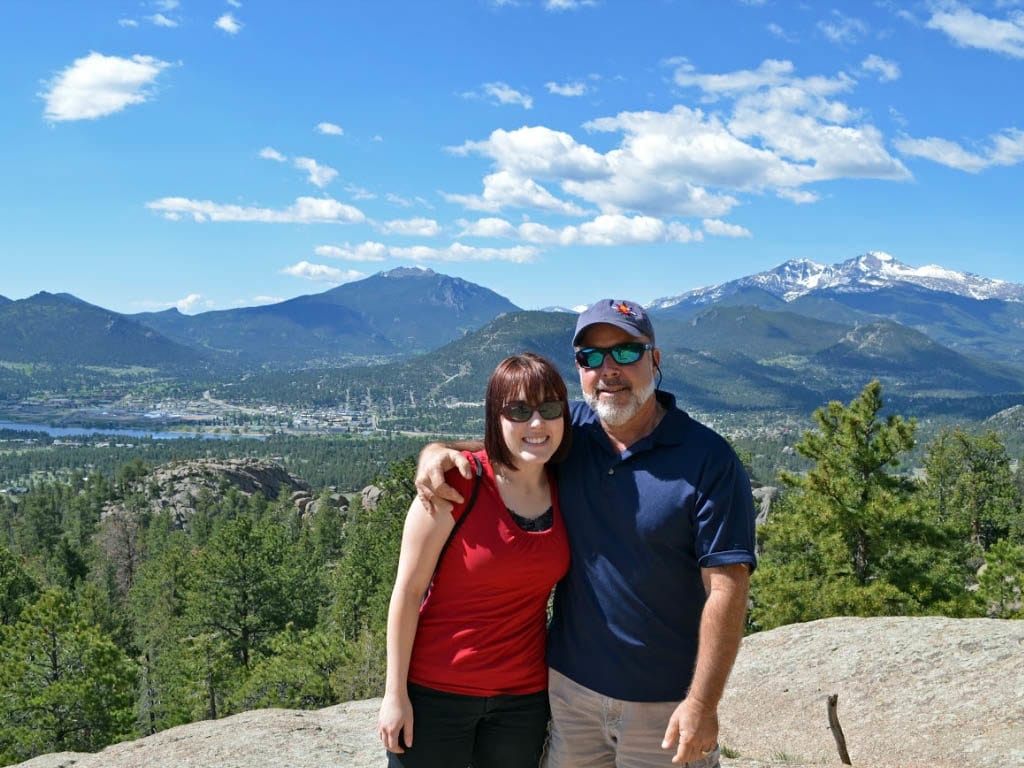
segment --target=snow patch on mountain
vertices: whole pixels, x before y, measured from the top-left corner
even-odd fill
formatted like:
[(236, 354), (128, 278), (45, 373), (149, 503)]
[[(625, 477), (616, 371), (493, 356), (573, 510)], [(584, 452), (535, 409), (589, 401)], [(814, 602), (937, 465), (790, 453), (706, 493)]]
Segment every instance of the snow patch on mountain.
[(929, 290), (949, 293), (978, 300), (995, 299), (1006, 301), (1024, 301), (1024, 285), (952, 270), (934, 264), (915, 268), (902, 263), (883, 251), (870, 251), (862, 255), (838, 264), (825, 265), (806, 259), (790, 260), (771, 270), (717, 285), (699, 288), (680, 295), (657, 299), (646, 306), (650, 309), (664, 309), (684, 302), (697, 306), (711, 304), (747, 288), (759, 288), (788, 302), (813, 292), (827, 290), (842, 292), (867, 292), (903, 285), (912, 285)]

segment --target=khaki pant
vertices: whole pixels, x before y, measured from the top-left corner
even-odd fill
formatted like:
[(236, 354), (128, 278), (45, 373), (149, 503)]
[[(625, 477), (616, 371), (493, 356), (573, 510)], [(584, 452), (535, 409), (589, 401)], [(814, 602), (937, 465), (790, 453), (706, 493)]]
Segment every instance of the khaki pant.
[[(552, 718), (548, 740), (540, 768), (678, 768), (670, 763), (676, 749), (661, 749), (661, 744), (669, 719), (679, 702), (630, 702), (606, 697), (580, 685), (551, 668), (549, 672), (549, 696)], [(720, 752), (717, 747), (705, 757), (685, 764), (689, 768), (720, 768)]]

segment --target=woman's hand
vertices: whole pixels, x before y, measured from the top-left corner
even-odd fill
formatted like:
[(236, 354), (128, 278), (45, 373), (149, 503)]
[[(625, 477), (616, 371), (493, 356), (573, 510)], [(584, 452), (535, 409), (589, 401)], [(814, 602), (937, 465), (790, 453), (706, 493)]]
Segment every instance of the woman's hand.
[(413, 743), (413, 709), (407, 693), (403, 691), (399, 694), (384, 694), (378, 719), (378, 731), (383, 744), (386, 750), (400, 754), (405, 751), (401, 745), (400, 740), (404, 743), (406, 747), (411, 747)]

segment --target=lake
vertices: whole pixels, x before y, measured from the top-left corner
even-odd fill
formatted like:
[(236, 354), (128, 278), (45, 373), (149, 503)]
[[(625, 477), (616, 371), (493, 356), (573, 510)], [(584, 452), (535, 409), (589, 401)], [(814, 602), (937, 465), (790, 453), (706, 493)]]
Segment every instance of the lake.
[(20, 423), (0, 420), (0, 429), (25, 432), (43, 432), (53, 437), (71, 437), (80, 436), (103, 435), (137, 438), (168, 439), (230, 439), (240, 437), (246, 437), (254, 439), (264, 439), (258, 435), (242, 435), (207, 433), (197, 433), (108, 428), (74, 427), (57, 427), (48, 425)]

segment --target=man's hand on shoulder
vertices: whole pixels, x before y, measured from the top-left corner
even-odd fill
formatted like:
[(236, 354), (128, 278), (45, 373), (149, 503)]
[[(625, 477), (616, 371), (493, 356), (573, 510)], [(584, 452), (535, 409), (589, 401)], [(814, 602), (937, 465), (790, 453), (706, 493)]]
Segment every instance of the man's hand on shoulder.
[(417, 495), (423, 507), (431, 514), (449, 513), (455, 504), (462, 503), (464, 499), (460, 493), (446, 482), (444, 473), (455, 467), (466, 479), (473, 478), (474, 470), (472, 462), (461, 452), (441, 443), (430, 443), (420, 453), (415, 480)]

